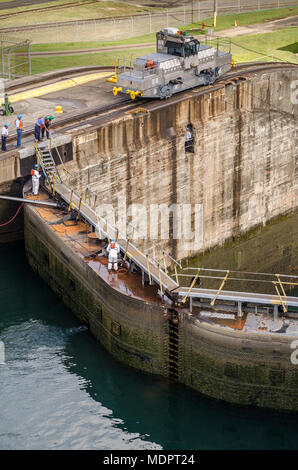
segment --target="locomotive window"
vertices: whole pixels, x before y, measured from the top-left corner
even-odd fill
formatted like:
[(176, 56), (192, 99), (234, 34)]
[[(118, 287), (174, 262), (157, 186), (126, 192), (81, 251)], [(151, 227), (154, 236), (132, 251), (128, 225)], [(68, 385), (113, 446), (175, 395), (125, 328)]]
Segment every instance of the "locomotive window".
[(183, 57), (182, 50), (182, 48), (176, 47), (168, 47), (168, 54), (170, 54), (176, 56)]
[(191, 42), (185, 45), (185, 57), (188, 57), (192, 55), (196, 55), (198, 51), (198, 46), (195, 42)]

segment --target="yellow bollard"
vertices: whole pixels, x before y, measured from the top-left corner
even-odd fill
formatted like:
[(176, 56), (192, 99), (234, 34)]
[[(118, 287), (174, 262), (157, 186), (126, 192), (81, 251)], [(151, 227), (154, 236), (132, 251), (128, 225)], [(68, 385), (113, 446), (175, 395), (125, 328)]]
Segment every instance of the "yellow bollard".
[[(118, 62), (116, 58), (115, 63), (115, 72), (113, 76), (107, 79), (108, 82), (116, 83), (117, 81), (117, 64), (118, 66), (117, 62)], [(114, 94), (114, 90), (113, 88), (113, 92)]]
[(62, 108), (62, 106), (56, 106), (56, 113), (63, 113)]

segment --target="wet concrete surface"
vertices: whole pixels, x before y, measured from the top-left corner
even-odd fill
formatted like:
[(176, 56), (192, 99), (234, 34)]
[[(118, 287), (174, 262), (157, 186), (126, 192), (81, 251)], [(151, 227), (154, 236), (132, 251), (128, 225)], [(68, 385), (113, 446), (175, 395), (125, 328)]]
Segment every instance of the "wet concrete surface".
[[(142, 287), (142, 278), (141, 273), (134, 273), (130, 272), (125, 268), (119, 266), (118, 272), (113, 271), (109, 272), (107, 266), (107, 258), (103, 256), (98, 256), (94, 257), (95, 252), (99, 249), (90, 236), (90, 226), (81, 221), (72, 220), (59, 222), (65, 213), (53, 209), (41, 207), (35, 207), (36, 212), (46, 221), (50, 229), (54, 231), (67, 245), (81, 257), (83, 257), (86, 263), (107, 283), (117, 290), (128, 296), (157, 304), (167, 304), (158, 297), (158, 288), (156, 285), (152, 286), (146, 285)], [(45, 201), (49, 199), (46, 193), (40, 192), (38, 196), (29, 193), (25, 196), (30, 199), (41, 200)]]

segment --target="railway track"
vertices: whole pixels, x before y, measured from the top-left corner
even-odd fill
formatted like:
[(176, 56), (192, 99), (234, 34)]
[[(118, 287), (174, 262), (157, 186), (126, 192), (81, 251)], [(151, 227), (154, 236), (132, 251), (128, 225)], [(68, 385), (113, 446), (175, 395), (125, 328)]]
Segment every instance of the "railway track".
[[(49, 7), (40, 7), (42, 8), (28, 9), (11, 13), (8, 13), (0, 15), (0, 21), (5, 19), (23, 14), (34, 13), (38, 13), (49, 10)], [(91, 4), (96, 4), (98, 0), (94, 0), (82, 1), (83, 0), (72, 3), (71, 5), (68, 3), (60, 5), (55, 5), (50, 7), (52, 11), (53, 10), (65, 9), (70, 7), (83, 6)]]
[(114, 72), (114, 66), (84, 66), (67, 69), (63, 69), (56, 71), (51, 72), (47, 72), (42, 74), (33, 75), (29, 81), (27, 78), (23, 79), (14, 80), (5, 84), (5, 92), (10, 94), (19, 90), (26, 91), (33, 88), (50, 83), (59, 79), (63, 80), (68, 79), (74, 76), (82, 75), (90, 72), (94, 72), (109, 71)]
[[(139, 97), (135, 102), (126, 96), (121, 97), (118, 101), (102, 107), (98, 107), (90, 108), (84, 111), (80, 111), (76, 114), (69, 116), (61, 117), (52, 125), (52, 129), (59, 130), (71, 124), (76, 125), (83, 121), (92, 117), (97, 118), (108, 114), (109, 118), (122, 111), (132, 111), (141, 106), (148, 106), (148, 110), (152, 110), (185, 100), (185, 95), (191, 90), (186, 90), (177, 94), (166, 100), (143, 99)], [(261, 64), (244, 64), (236, 67), (227, 73), (219, 80), (212, 85), (191, 89), (195, 94), (192, 96), (197, 96), (217, 90), (223, 87), (231, 80), (236, 78), (245, 80), (245, 76), (258, 72), (268, 72), (274, 70), (298, 69), (298, 64), (284, 63), (270, 63), (266, 62)], [(23, 137), (32, 135), (33, 129), (23, 131)], [(9, 137), (8, 142), (13, 142), (16, 138), (16, 134)], [(112, 66), (109, 70), (113, 70)]]

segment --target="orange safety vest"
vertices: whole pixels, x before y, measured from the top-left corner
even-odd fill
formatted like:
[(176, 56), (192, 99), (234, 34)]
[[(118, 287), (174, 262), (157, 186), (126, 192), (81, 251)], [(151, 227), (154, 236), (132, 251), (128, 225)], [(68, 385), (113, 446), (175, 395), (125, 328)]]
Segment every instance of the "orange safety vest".
[[(22, 121), (20, 119), (19, 122), (18, 129), (22, 129), (23, 125)], [(15, 118), (14, 123), (16, 125), (17, 118), (16, 120)]]

